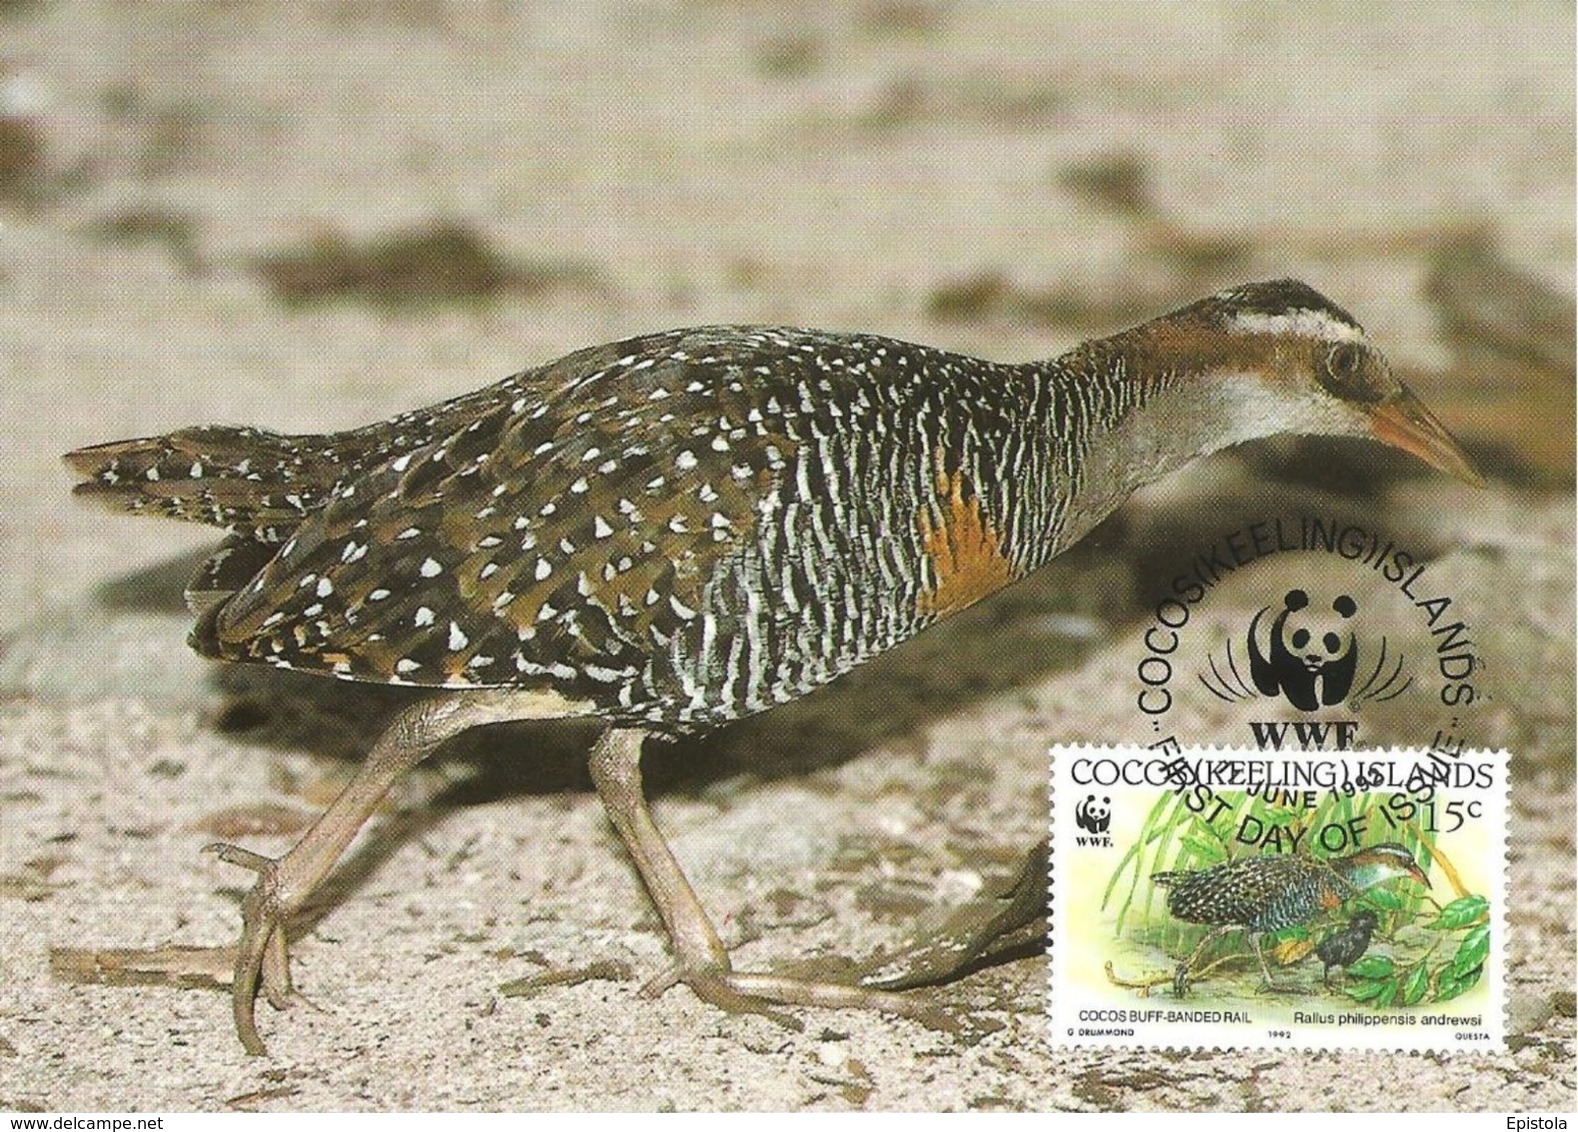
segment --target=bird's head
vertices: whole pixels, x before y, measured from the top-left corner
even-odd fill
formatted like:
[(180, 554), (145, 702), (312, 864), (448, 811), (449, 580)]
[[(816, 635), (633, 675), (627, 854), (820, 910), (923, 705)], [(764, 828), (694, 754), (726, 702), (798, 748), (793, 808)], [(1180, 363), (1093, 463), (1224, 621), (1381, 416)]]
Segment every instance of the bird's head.
[(1225, 444), (1279, 433), (1375, 438), (1477, 487), (1485, 483), (1448, 431), (1399, 380), (1354, 317), (1308, 286), (1292, 279), (1248, 284), (1225, 290), (1136, 328), (1148, 356), (1169, 358), (1173, 373), (1182, 373), (1192, 388), (1190, 395), (1214, 412)]
[(1368, 909), (1360, 909), (1353, 914), (1349, 922), (1351, 926), (1363, 931), (1372, 931), (1378, 925), (1378, 917), (1376, 913)]
[(1408, 877), (1429, 889), (1429, 880), (1408, 849), (1398, 843), (1382, 843), (1362, 849), (1355, 853), (1332, 862), (1357, 888), (1363, 890), (1392, 879)]

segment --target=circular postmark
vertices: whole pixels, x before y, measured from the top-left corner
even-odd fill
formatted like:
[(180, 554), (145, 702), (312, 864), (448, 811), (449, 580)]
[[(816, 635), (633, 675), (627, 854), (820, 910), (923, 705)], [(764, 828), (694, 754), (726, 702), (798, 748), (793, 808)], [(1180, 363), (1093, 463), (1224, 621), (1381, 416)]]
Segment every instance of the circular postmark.
[[(1364, 729), (1384, 721), (1398, 739), (1449, 757), (1463, 752), (1476, 707), (1490, 698), (1471, 623), (1457, 598), (1435, 582), (1426, 557), (1373, 526), (1308, 515), (1283, 515), (1245, 524), (1181, 555), (1152, 602), (1134, 670), (1134, 705), (1154, 746), (1178, 746), (1180, 721), (1202, 717), (1223, 721), (1231, 742), (1268, 750), (1352, 750), (1364, 745)], [(1235, 597), (1219, 612), (1212, 606), (1218, 594), (1230, 587)], [(1246, 591), (1253, 609), (1243, 610)]]

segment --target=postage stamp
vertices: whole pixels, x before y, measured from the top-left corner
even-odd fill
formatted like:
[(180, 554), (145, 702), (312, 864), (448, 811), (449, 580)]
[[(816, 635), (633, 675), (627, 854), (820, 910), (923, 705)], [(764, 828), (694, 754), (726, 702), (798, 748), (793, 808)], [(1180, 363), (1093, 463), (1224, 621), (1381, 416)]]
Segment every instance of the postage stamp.
[(1309, 752), (1162, 747), (1057, 747), (1052, 753), (1050, 1037), (1059, 1046), (1449, 1050), (1499, 1050), (1504, 1042), (1505, 905), (1507, 758), (1504, 752), (1377, 751)]

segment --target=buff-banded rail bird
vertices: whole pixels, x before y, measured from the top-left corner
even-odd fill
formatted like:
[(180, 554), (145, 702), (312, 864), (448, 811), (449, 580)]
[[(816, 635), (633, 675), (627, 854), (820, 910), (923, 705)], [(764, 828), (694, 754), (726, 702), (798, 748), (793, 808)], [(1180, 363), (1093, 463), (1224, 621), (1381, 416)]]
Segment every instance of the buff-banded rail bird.
[[(1368, 889), (1384, 882), (1407, 877), (1428, 888), (1428, 878), (1407, 848), (1397, 843), (1380, 843), (1345, 856), (1326, 859), (1304, 854), (1271, 854), (1241, 858), (1201, 870), (1157, 872), (1151, 880), (1167, 890), (1167, 909), (1178, 920), (1213, 926), (1211, 930), (1175, 969), (1174, 993), (1182, 998), (1188, 991), (1193, 970), (1210, 945), (1232, 930), (1245, 930), (1268, 990), (1299, 990), (1274, 980), (1260, 944), (1263, 934), (1312, 923)], [(1349, 959), (1320, 957), (1330, 965), (1353, 963), (1369, 944), (1370, 932), (1365, 930), (1356, 955)], [(1369, 930), (1376, 926), (1373, 914), (1361, 910), (1354, 919), (1369, 915)]]
[(210, 523), (228, 534), (187, 588), (198, 621), (189, 641), (204, 656), (376, 683), (445, 690), (399, 713), (344, 791), (286, 855), (274, 860), (231, 844), (213, 847), (221, 858), (258, 874), (246, 900), (231, 993), (236, 1031), (249, 1052), (265, 1052), (253, 1015), (258, 989), (277, 1007), (291, 999), (286, 929), (397, 778), (461, 730), (508, 720), (593, 716), (606, 726), (589, 754), (593, 783), (668, 930), (677, 980), (720, 1007), (859, 1006), (919, 1015), (913, 995), (738, 971), (646, 806), (639, 763), (643, 744), (717, 727), (799, 698), (1049, 562), (1084, 536), (1138, 488), (1210, 452), (1277, 433), (1374, 437), (1471, 483), (1479, 478), (1446, 430), (1395, 377), (1354, 318), (1303, 283), (1278, 281), (1235, 287), (1051, 360), (1004, 365), (873, 335), (755, 327), (705, 327), (650, 334), (580, 351), (465, 396), (353, 431), (302, 437), (218, 425), (84, 448), (68, 455), (81, 494), (119, 509)]

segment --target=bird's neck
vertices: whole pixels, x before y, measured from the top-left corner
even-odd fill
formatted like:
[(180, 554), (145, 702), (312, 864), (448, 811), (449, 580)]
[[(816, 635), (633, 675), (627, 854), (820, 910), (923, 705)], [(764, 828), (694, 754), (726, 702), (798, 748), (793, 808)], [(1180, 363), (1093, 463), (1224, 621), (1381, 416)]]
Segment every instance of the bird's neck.
[(1404, 871), (1386, 862), (1370, 862), (1358, 863), (1342, 862), (1338, 864), (1338, 872), (1358, 889), (1362, 891), (1388, 880), (1405, 875)]
[(1181, 468), (1197, 458), (1244, 441), (1299, 430), (1293, 407), (1277, 401), (1261, 382), (1248, 375), (1257, 358), (1232, 356), (1202, 344), (1155, 342), (1134, 331), (1089, 343), (1038, 367), (1060, 411), (1040, 425), (1049, 432), (1042, 442), (1069, 451), (1074, 473), (1070, 504), (1058, 536), (1059, 550), (1071, 544), (1122, 504), (1135, 490)]
[(1278, 395), (1256, 374), (1276, 367), (1275, 346), (1267, 341), (1147, 326), (1084, 345), (1058, 361), (1074, 380), (1120, 387), (1119, 392), (1092, 406), (1092, 444), (1108, 455), (1107, 479), (1128, 492), (1148, 484), (1200, 457), (1245, 441), (1300, 430), (1300, 405)]

